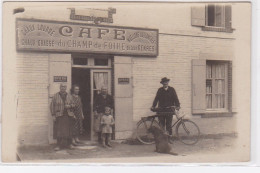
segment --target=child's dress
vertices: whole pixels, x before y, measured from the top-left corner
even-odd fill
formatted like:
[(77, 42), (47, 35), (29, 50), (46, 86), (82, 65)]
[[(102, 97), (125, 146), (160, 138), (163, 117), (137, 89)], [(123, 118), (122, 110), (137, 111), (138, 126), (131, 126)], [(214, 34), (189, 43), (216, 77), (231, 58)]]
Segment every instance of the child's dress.
[(112, 115), (103, 115), (101, 119), (102, 129), (102, 133), (112, 133), (112, 125), (114, 125), (114, 119)]

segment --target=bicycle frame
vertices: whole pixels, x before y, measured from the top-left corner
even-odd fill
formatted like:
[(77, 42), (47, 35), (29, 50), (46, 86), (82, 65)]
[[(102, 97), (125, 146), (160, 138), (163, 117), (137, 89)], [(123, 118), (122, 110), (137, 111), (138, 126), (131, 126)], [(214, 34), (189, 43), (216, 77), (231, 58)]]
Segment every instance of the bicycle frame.
[[(154, 122), (156, 117), (159, 118), (161, 116), (168, 116), (166, 115), (159, 115), (157, 114), (155, 115), (150, 116), (146, 117), (142, 117), (141, 120), (144, 121), (145, 126), (148, 130), (149, 126), (148, 128), (147, 125), (144, 120), (149, 119), (151, 119), (151, 127)], [(176, 115), (177, 121), (175, 122), (174, 123), (171, 127), (172, 128), (181, 121), (183, 120), (183, 116), (181, 117), (177, 116), (179, 115), (174, 114), (172, 115)], [(164, 112), (166, 113), (159, 113), (162, 114), (169, 114), (169, 112)], [(186, 128), (185, 129), (186, 131)]]

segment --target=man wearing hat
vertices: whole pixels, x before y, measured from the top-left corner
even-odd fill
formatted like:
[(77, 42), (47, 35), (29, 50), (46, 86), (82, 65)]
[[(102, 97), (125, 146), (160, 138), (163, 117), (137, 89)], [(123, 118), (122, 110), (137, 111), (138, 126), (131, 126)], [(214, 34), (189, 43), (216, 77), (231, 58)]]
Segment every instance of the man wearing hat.
[[(158, 106), (162, 112), (168, 112), (172, 109), (166, 108), (167, 107), (173, 106), (180, 107), (180, 105), (178, 97), (174, 88), (170, 86), (168, 86), (170, 79), (169, 79), (165, 77), (163, 78), (162, 78), (160, 82), (163, 86), (162, 87), (158, 89), (157, 93), (152, 105), (151, 110), (154, 110), (158, 102)], [(165, 128), (165, 123), (166, 125), (166, 130), (168, 131), (169, 135), (172, 135), (172, 130), (171, 128), (173, 115), (171, 114), (166, 114), (159, 117), (159, 122), (162, 127)]]

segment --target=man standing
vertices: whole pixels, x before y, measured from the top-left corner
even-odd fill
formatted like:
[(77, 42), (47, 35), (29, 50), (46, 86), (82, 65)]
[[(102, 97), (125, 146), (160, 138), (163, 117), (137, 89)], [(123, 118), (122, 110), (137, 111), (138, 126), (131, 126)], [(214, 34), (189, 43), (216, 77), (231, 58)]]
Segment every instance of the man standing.
[(94, 106), (95, 124), (94, 126), (95, 130), (98, 134), (98, 139), (99, 143), (102, 143), (101, 134), (101, 126), (100, 128), (101, 122), (101, 117), (104, 115), (105, 111), (105, 107), (109, 107), (111, 110), (111, 115), (113, 111), (113, 100), (112, 96), (108, 94), (107, 88), (103, 86), (101, 89), (101, 93), (97, 95), (94, 101)]
[(66, 92), (67, 86), (66, 84), (61, 83), (60, 86), (60, 91), (53, 96), (50, 108), (51, 113), (54, 120), (54, 123), (56, 128), (54, 129), (56, 134), (57, 140), (57, 146), (55, 149), (56, 151), (61, 149), (64, 148), (71, 148), (72, 137), (73, 135), (72, 131), (74, 119), (75, 117), (73, 111), (74, 106), (73, 101), (71, 95), (70, 95)]
[[(170, 79), (169, 79), (165, 77), (163, 78), (162, 78), (160, 83), (164, 86), (158, 89), (158, 90), (152, 106), (151, 110), (155, 110), (154, 109), (159, 101), (159, 103), (158, 106), (162, 112), (169, 112), (172, 110), (168, 108), (165, 107), (168, 107), (173, 106), (180, 107), (179, 99), (178, 98), (175, 89), (172, 87), (168, 86)], [(172, 135), (172, 130), (171, 128), (173, 115), (171, 114), (166, 114), (159, 117), (159, 122), (162, 127), (165, 128), (165, 123), (166, 125), (166, 130), (168, 131), (169, 135)]]

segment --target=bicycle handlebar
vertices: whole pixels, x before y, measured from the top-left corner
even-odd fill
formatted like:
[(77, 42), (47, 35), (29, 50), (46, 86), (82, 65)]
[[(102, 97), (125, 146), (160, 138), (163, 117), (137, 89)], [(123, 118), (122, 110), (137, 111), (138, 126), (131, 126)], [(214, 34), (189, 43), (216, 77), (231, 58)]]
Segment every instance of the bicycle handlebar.
[[(161, 112), (158, 110), (169, 109), (169, 108), (173, 111), (175, 111), (176, 108), (177, 110), (181, 108), (177, 106), (169, 106), (167, 107), (163, 107), (151, 108), (151, 111), (156, 112)], [(169, 113), (170, 113), (170, 112), (169, 111)]]

